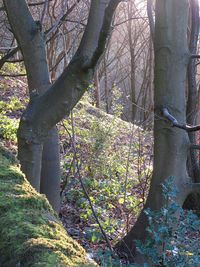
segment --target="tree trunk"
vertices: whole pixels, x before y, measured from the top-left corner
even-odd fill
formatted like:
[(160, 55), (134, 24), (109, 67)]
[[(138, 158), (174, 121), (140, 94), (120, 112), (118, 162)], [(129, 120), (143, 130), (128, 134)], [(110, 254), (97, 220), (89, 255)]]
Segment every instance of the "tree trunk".
[[(68, 115), (87, 89), (90, 83), (97, 64), (104, 51), (105, 47), (110, 31), (110, 27), (114, 13), (120, 0), (98, 0), (91, 1), (89, 16), (87, 25), (79, 47), (75, 55), (70, 63), (65, 69), (60, 77), (51, 86), (49, 75), (45, 47), (45, 41), (40, 22), (34, 21), (27, 4), (25, 0), (4, 0), (4, 4), (13, 32), (22, 52), (27, 73), (28, 83), (30, 94), (30, 101), (21, 119), (18, 131), (18, 156), (21, 164), (21, 168), (27, 178), (38, 191), (40, 191), (40, 181), (42, 192), (46, 193), (55, 208), (58, 209), (58, 203), (59, 191), (59, 175), (58, 138), (55, 130), (50, 132), (61, 119)], [(45, 143), (43, 153), (42, 155), (43, 143)], [(42, 172), (42, 183), (41, 180), (41, 170)], [(42, 159), (44, 164), (42, 167)], [(49, 187), (45, 188), (46, 184)]]
[[(189, 191), (186, 184), (190, 181), (187, 174), (186, 164), (189, 145), (189, 141), (187, 133), (183, 130), (172, 127), (169, 123), (162, 118), (162, 108), (167, 107), (172, 115), (180, 122), (185, 123), (186, 121), (185, 93), (186, 73), (189, 56), (186, 37), (187, 31), (188, 5), (186, 0), (157, 0), (156, 5), (155, 40), (155, 84), (154, 101), (155, 107), (154, 130), (154, 163), (153, 176), (151, 182), (149, 194), (145, 206), (153, 210), (159, 210), (164, 204), (164, 200), (162, 196), (161, 184), (168, 176), (174, 176), (176, 185), (179, 191), (177, 198), (177, 202), (182, 205)], [(117, 248), (120, 253), (126, 253), (130, 260), (134, 260), (136, 253), (136, 248), (134, 242), (137, 239), (145, 241), (147, 234), (146, 229), (148, 222), (146, 215), (142, 211), (136, 223), (129, 233), (124, 237), (122, 241), (117, 244)]]
[(132, 27), (132, 21), (131, 19), (132, 15), (132, 11), (133, 7), (130, 3), (130, 5), (128, 5), (128, 20), (127, 24), (128, 36), (128, 41), (130, 57), (130, 90), (131, 110), (131, 114), (130, 119), (131, 117), (131, 122), (134, 122), (136, 119), (137, 110), (136, 91), (136, 76), (135, 53), (135, 49), (134, 45), (137, 45), (137, 41), (135, 40), (135, 44), (133, 41), (133, 38), (135, 37), (137, 40), (138, 36), (134, 36), (134, 37), (132, 35), (133, 30)]
[(55, 211), (59, 212), (60, 206), (60, 170), (59, 139), (58, 132), (55, 126), (49, 133), (48, 136), (45, 141), (43, 146), (42, 163), (41, 177), (40, 192), (46, 195), (47, 198), (54, 209)]
[[(29, 114), (25, 115), (26, 111), (22, 117), (21, 126), (18, 130), (18, 153), (22, 170), (33, 187), (37, 189), (38, 192), (42, 191), (48, 198), (53, 207), (58, 211), (59, 207), (58, 204), (60, 198), (59, 195), (60, 190), (57, 184), (60, 183), (59, 159), (59, 155), (52, 145), (57, 142), (57, 135), (51, 136), (51, 143), (47, 140), (43, 150), (43, 143), (36, 138), (35, 140), (28, 140), (24, 139), (26, 129), (32, 130), (31, 125), (27, 125), (31, 120), (32, 114), (32, 107), (37, 98), (38, 97), (46, 92), (50, 85), (50, 81), (45, 49), (44, 36), (31, 17), (30, 18), (30, 23), (35, 31), (33, 30), (31, 34), (32, 39), (27, 38), (26, 28), (22, 29), (17, 29), (17, 23), (12, 26), (22, 50), (27, 74), (30, 98), (29, 107), (31, 111)], [(45, 184), (49, 186), (44, 189), (44, 177), (42, 183), (42, 188), (40, 187), (41, 179), (41, 169), (43, 174), (49, 175), (45, 177)], [(21, 8), (19, 11), (23, 18), (25, 9), (28, 13), (26, 3), (23, 3)], [(49, 164), (43, 164), (50, 154), (53, 159)], [(8, 12), (10, 20), (13, 20), (13, 15)], [(29, 145), (29, 149), (24, 149)], [(25, 35), (27, 39), (23, 40)], [(20, 36), (22, 35), (24, 30), (24, 36)], [(55, 171), (51, 172), (53, 168)], [(18, 33), (22, 30), (22, 32)]]
[(95, 97), (95, 104), (97, 108), (100, 108), (100, 85), (99, 78), (98, 69), (96, 69), (94, 76), (94, 81)]
[[(196, 123), (196, 117), (198, 105), (198, 93), (196, 81), (196, 61), (191, 59), (188, 65), (188, 88), (187, 111), (186, 110), (187, 117), (187, 123), (191, 125), (195, 125)], [(191, 29), (189, 39), (189, 49), (191, 54), (196, 54), (197, 50), (197, 44), (199, 32), (199, 4), (198, 0), (190, 0), (191, 20)], [(190, 175), (194, 182), (200, 182), (200, 171), (198, 162), (197, 157), (197, 151), (195, 150), (191, 150), (189, 151), (188, 162), (188, 171)], [(196, 134), (191, 132), (189, 135), (190, 142), (194, 144), (196, 140), (195, 135)]]

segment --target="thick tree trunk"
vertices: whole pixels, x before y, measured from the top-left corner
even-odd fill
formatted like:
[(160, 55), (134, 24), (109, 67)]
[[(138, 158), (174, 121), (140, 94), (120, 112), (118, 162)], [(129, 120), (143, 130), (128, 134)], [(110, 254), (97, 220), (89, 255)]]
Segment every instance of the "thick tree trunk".
[[(188, 88), (187, 111), (186, 110), (187, 117), (187, 123), (191, 125), (195, 125), (196, 123), (196, 117), (198, 105), (198, 93), (196, 81), (196, 61), (191, 59), (188, 65)], [(199, 4), (198, 0), (190, 0), (191, 20), (191, 29), (189, 39), (190, 40), (189, 45), (189, 49), (191, 54), (196, 54), (197, 50), (197, 46), (199, 31)], [(194, 182), (200, 182), (200, 170), (197, 158), (197, 151), (195, 150), (191, 150), (189, 151), (188, 162), (188, 171), (190, 175)], [(195, 144), (196, 139), (195, 137), (195, 133), (189, 133), (189, 138), (191, 143)]]
[[(18, 153), (22, 170), (33, 187), (45, 194), (54, 208), (58, 211), (59, 195), (59, 186), (57, 185), (60, 181), (59, 160), (59, 154), (52, 144), (57, 143), (57, 135), (51, 135), (51, 143), (48, 138), (43, 150), (43, 142), (37, 138), (36, 133), (33, 138), (28, 138), (32, 129), (31, 121), (33, 116), (33, 107), (36, 99), (47, 91), (50, 85), (50, 81), (45, 48), (44, 36), (39, 27), (29, 15), (29, 11), (25, 2), (22, 2), (18, 11), (20, 14), (20, 20), (16, 23), (11, 25), (22, 50), (25, 65), (27, 73), (30, 101), (27, 111), (23, 114), (18, 133)], [(29, 24), (25, 25), (21, 28), (18, 28), (18, 24), (24, 17), (28, 17)], [(43, 174), (45, 173), (46, 177), (42, 181), (42, 188), (40, 188), (41, 178), (41, 168)], [(9, 18), (12, 22), (15, 18), (15, 14), (8, 12)], [(52, 157), (51, 163), (45, 163), (50, 154)], [(9, 3), (5, 3), (5, 7), (9, 9)], [(28, 28), (32, 28), (32, 32), (27, 32)], [(44, 182), (48, 186), (44, 189)], [(14, 5), (18, 5), (17, 1), (16, 3), (11, 3)], [(51, 172), (54, 168), (55, 172)]]
[[(156, 4), (155, 47), (155, 90), (154, 97), (155, 109), (154, 132), (154, 170), (149, 193), (145, 207), (154, 210), (160, 209), (164, 205), (164, 200), (162, 196), (161, 184), (168, 176), (174, 176), (176, 185), (179, 191), (177, 198), (177, 202), (182, 205), (189, 191), (186, 184), (190, 181), (187, 174), (186, 163), (189, 146), (189, 140), (186, 132), (180, 129), (174, 128), (162, 118), (162, 108), (167, 107), (172, 115), (180, 122), (185, 123), (186, 121), (185, 93), (186, 73), (189, 56), (186, 37), (187, 31), (187, 17), (188, 9), (187, 0), (158, 0)], [(146, 228), (148, 224), (147, 218), (143, 211), (142, 211), (136, 223), (130, 232), (125, 236), (121, 242), (117, 244), (117, 248), (121, 253), (125, 252), (128, 256), (130, 260), (134, 259), (136, 253), (134, 241), (136, 239), (144, 241), (147, 235)]]
[[(59, 163), (57, 139), (56, 133), (52, 134), (51, 130), (64, 116), (68, 115), (73, 108), (87, 89), (99, 60), (104, 51), (108, 36), (110, 31), (110, 27), (115, 9), (121, 0), (107, 0), (103, 1), (95, 0), (91, 1), (91, 5), (89, 15), (88, 22), (79, 47), (75, 55), (60, 77), (56, 80), (54, 84), (50, 86), (50, 82), (45, 47), (45, 41), (42, 32), (42, 26), (39, 21), (34, 21), (27, 4), (25, 0), (4, 0), (6, 11), (14, 34), (22, 51), (23, 56), (26, 69), (30, 94), (30, 101), (28, 106), (21, 119), (18, 131), (18, 154), (22, 169), (28, 179), (37, 190), (40, 191), (40, 177), (42, 169), (42, 179), (41, 188), (42, 192), (46, 193), (55, 208), (58, 209), (58, 199), (55, 195), (59, 196), (59, 192), (54, 192), (59, 189)], [(44, 142), (45, 142), (43, 154), (42, 151)], [(42, 167), (42, 159), (44, 164)], [(44, 187), (48, 184), (48, 188)]]
[(40, 192), (46, 195), (47, 198), (54, 209), (58, 212), (60, 208), (60, 193), (59, 195), (60, 189), (60, 165), (59, 144), (59, 138), (57, 130), (55, 126), (49, 133), (48, 136), (45, 141), (43, 147), (42, 164), (41, 177)]
[(40, 192), (40, 180), (42, 156), (42, 151), (43, 147), (41, 143), (27, 144), (27, 141), (26, 141), (20, 136), (23, 131), (20, 126), (18, 133), (18, 157), (20, 161), (21, 167), (21, 169), (26, 176), (32, 186), (39, 192)]

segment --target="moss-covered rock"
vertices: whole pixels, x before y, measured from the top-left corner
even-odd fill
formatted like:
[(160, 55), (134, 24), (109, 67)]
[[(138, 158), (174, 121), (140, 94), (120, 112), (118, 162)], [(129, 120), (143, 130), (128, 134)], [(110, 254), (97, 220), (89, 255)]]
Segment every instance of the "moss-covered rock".
[(38, 193), (32, 188), (18, 168), (11, 165), (10, 160), (7, 158), (6, 153), (0, 153), (0, 266), (7, 267), (30, 267), (28, 266), (35, 267), (60, 267), (64, 266), (68, 267), (75, 266), (98, 266), (93, 262), (91, 262), (87, 259), (85, 250), (80, 245), (67, 235), (57, 216), (49, 204), (45, 197)]

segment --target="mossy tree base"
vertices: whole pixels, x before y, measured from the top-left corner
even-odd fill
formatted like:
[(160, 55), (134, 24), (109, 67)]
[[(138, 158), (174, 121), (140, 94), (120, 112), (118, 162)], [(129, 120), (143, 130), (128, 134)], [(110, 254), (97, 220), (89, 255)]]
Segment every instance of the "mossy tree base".
[(88, 260), (84, 249), (70, 237), (66, 233), (55, 213), (44, 196), (36, 192), (27, 181), (19, 170), (15, 167), (11, 165), (9, 159), (8, 159), (0, 153), (0, 266), (9, 267), (14, 267), (18, 266), (22, 267), (37, 266), (51, 267), (92, 266), (97, 266), (95, 263)]

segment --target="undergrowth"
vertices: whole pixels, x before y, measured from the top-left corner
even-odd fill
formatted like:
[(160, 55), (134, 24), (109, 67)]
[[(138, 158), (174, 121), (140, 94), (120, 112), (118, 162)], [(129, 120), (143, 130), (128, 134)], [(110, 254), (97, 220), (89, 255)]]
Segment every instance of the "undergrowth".
[[(62, 200), (63, 202), (61, 212), (63, 222), (71, 236), (79, 239), (81, 243), (88, 251), (93, 252), (97, 260), (106, 266), (106, 258), (102, 255), (106, 254), (107, 245), (104, 239), (97, 223), (93, 216), (88, 200), (81, 185), (78, 176), (79, 172), (86, 188), (95, 211), (108, 238), (111, 244), (129, 231), (136, 219), (140, 210), (144, 205), (152, 171), (152, 143), (151, 134), (145, 131), (141, 128), (119, 119), (121, 107), (117, 100), (117, 94), (115, 100), (116, 104), (112, 108), (115, 115), (109, 115), (91, 105), (90, 97), (86, 94), (82, 101), (76, 106), (71, 117), (65, 119), (59, 126), (61, 146), (62, 182), (61, 180)], [(0, 138), (16, 143), (16, 133), (20, 116), (27, 102), (27, 99), (23, 82), (21, 83), (16, 80), (12, 83), (10, 79), (7, 79), (2, 86), (0, 80), (0, 89), (4, 98), (0, 103)], [(20, 96), (16, 88), (21, 86)], [(13, 87), (14, 95), (10, 93), (10, 87)], [(76, 156), (75, 158), (74, 147), (76, 150)]]
[[(105, 244), (104, 238), (95, 219), (94, 218), (87, 198), (81, 186), (78, 176), (79, 171), (93, 206), (104, 230), (111, 242), (121, 237), (130, 230), (144, 204), (152, 171), (151, 153), (152, 153), (151, 139), (150, 134), (146, 133), (139, 127), (123, 121), (116, 116), (106, 114), (100, 110), (95, 108), (86, 99), (80, 102), (74, 110), (71, 118), (64, 120), (60, 127), (60, 131), (62, 139), (63, 159), (62, 158), (63, 178), (62, 182), (64, 207), (71, 206), (75, 207), (79, 214), (79, 220), (82, 226), (82, 231), (85, 239), (91, 244), (91, 248), (97, 245), (103, 248)], [(76, 150), (76, 157), (74, 154), (74, 145)], [(65, 210), (62, 215), (65, 217)]]
[(174, 181), (174, 177), (169, 177), (162, 185), (163, 196), (165, 200), (165, 205), (158, 211), (153, 211), (147, 208), (145, 212), (148, 218), (149, 224), (148, 229), (147, 227), (148, 237), (143, 245), (140, 241), (137, 241), (137, 245), (139, 252), (143, 254), (148, 260), (148, 264), (145, 266), (158, 266), (169, 267), (173, 266), (182, 267), (196, 267), (200, 266), (200, 260), (199, 249), (200, 241), (199, 237), (200, 225), (200, 220), (191, 210), (185, 210), (176, 203), (177, 190)]

